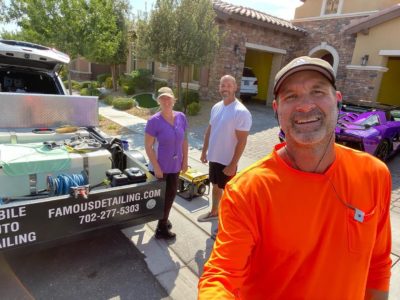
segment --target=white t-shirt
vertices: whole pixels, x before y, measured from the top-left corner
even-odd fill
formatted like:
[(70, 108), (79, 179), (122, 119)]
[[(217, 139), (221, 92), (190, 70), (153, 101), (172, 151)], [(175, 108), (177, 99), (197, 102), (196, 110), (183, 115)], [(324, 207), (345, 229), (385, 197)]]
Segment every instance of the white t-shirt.
[(226, 166), (231, 162), (237, 142), (237, 138), (235, 132), (236, 130), (243, 131), (249, 131), (252, 124), (252, 116), (245, 106), (239, 101), (236, 98), (235, 101), (225, 106), (223, 100), (217, 103), (212, 107), (210, 121), (211, 129), (209, 141), (209, 146), (207, 155), (207, 159), (212, 162), (216, 162)]

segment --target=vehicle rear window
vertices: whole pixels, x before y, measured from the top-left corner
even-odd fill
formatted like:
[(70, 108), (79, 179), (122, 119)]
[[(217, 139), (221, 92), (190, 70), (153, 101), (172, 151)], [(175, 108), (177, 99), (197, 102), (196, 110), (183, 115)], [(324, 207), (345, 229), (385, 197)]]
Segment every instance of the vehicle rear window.
[(256, 77), (252, 70), (253, 69), (246, 68), (246, 66), (243, 70), (243, 76), (246, 77)]

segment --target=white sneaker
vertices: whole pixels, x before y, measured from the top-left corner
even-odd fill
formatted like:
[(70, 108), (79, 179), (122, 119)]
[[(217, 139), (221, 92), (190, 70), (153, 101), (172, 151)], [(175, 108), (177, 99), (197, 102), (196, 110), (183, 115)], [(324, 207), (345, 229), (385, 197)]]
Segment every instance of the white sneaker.
[(218, 220), (218, 215), (214, 215), (210, 212), (203, 214), (199, 216), (197, 220), (199, 221), (197, 222), (205, 222), (214, 220)]

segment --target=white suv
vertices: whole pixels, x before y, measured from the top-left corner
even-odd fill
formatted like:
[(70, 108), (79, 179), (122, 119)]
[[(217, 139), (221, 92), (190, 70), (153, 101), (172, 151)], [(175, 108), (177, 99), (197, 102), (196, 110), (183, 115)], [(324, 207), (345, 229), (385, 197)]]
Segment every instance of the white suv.
[(248, 99), (258, 94), (258, 81), (254, 73), (251, 68), (247, 67), (244, 67), (242, 77), (240, 89), (240, 93), (242, 98)]
[(58, 75), (63, 65), (67, 64), (71, 61), (67, 55), (54, 49), (39, 45), (27, 42), (0, 39), (0, 92), (25, 93), (54, 94), (59, 95), (67, 94), (67, 93)]

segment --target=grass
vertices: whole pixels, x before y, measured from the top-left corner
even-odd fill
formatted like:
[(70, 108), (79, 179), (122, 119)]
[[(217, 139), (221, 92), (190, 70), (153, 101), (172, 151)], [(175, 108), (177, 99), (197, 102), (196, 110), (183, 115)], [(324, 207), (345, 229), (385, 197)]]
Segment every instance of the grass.
[(139, 107), (146, 108), (153, 108), (158, 106), (158, 103), (153, 99), (152, 94), (148, 93), (143, 93), (145, 94), (141, 94), (134, 97), (134, 99), (138, 105)]

